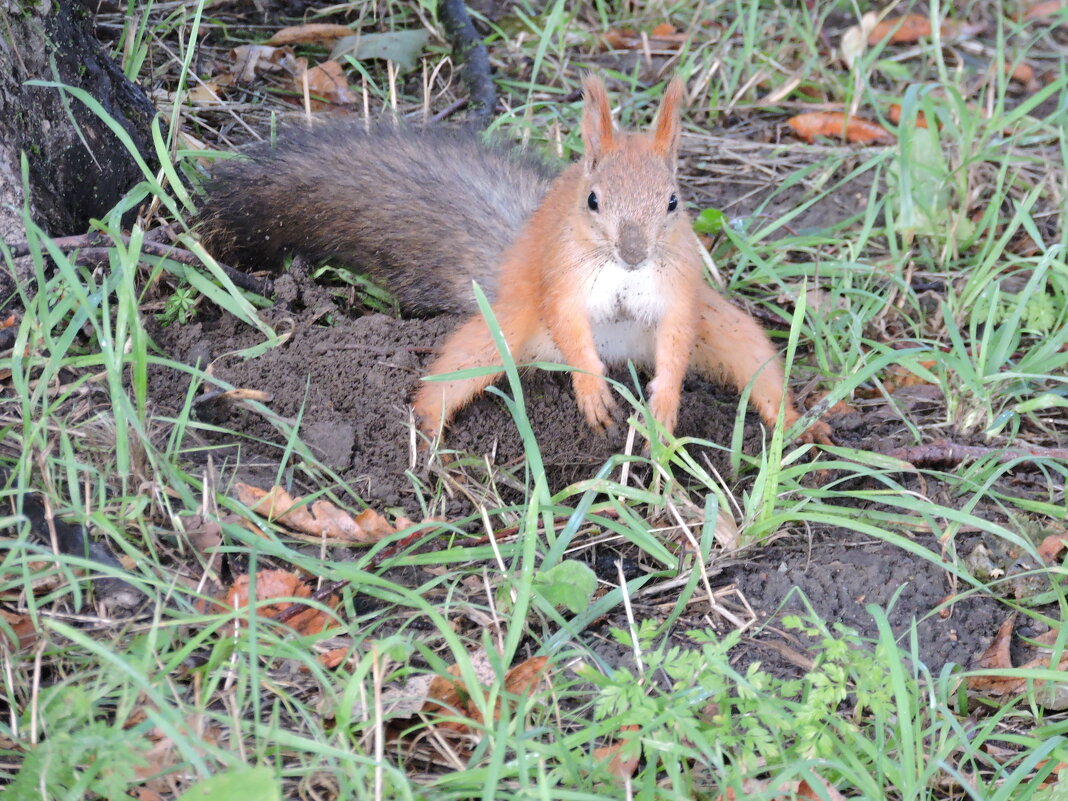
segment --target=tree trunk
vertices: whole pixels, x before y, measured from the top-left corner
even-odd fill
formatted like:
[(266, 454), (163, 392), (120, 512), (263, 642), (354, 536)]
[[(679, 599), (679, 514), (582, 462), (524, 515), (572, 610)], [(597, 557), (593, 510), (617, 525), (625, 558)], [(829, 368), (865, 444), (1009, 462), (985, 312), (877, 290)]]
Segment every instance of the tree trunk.
[(31, 80), (53, 81), (85, 89), (122, 126), (143, 153), (150, 138), (148, 125), (155, 110), (141, 89), (129, 81), (93, 34), (93, 13), (74, 0), (0, 0), (0, 238), (9, 242), (25, 239), (19, 210), (24, 202), (20, 155), (27, 155), (31, 218), (53, 236), (85, 233), (91, 218), (103, 216), (142, 175), (135, 161), (104, 122), (76, 98), (55, 88), (24, 85)]

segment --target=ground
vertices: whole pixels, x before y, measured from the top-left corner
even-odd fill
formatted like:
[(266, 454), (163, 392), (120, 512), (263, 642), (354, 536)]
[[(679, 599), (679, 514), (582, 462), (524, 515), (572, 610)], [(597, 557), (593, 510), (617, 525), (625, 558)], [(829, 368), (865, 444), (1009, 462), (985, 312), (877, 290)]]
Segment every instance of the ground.
[[(288, 436), (275, 426), (274, 415), (299, 426), (300, 437), (318, 458), (375, 509), (398, 508), (413, 519), (426, 514), (428, 478), (425, 453), (415, 451), (408, 399), (441, 340), (463, 318), (402, 319), (378, 313), (356, 315), (302, 277), (291, 304), (267, 311), (263, 318), (291, 335), (284, 344), (250, 360), (235, 354), (262, 341), (262, 334), (226, 315), (183, 326), (149, 326), (154, 340), (168, 358), (188, 364), (207, 358), (214, 378), (238, 388), (269, 392), (269, 416), (240, 403), (217, 402), (197, 412), (207, 422), (237, 433), (211, 435), (212, 457), (233, 468), (225, 477), (269, 486), (276, 482)], [(864, 606), (893, 604), (891, 619), (899, 636), (919, 621), (919, 656), (934, 673), (950, 662), (967, 667), (991, 643), (1002, 607), (994, 600), (974, 596), (942, 610), (952, 584), (941, 564), (943, 548), (928, 536), (915, 538), (927, 555), (905, 552), (898, 546), (829, 525), (815, 530), (785, 529), (773, 548), (757, 543), (741, 552), (713, 558), (709, 566), (713, 589), (736, 587), (750, 609), (738, 608), (753, 623), (764, 626), (785, 611), (801, 612), (807, 603), (822, 619), (841, 621), (868, 638), (875, 635), (874, 622)], [(540, 449), (552, 493), (593, 477), (603, 464), (626, 447), (625, 427), (610, 437), (591, 433), (576, 408), (567, 374), (527, 371), (523, 381), (527, 412)], [(503, 503), (522, 502), (524, 445), (503, 400), (488, 393), (463, 411), (446, 433), (447, 448), (477, 457), (458, 474), (460, 485), (473, 471), (476, 484), (491, 478)], [(677, 434), (701, 441), (690, 446), (690, 454), (730, 477), (729, 449), (738, 403), (738, 394), (692, 375), (686, 382)], [(854, 413), (829, 417), (840, 446), (879, 451), (912, 442), (902, 421)], [(187, 372), (159, 367), (151, 375), (150, 393), (161, 414), (175, 414), (185, 401), (190, 380)], [(781, 639), (781, 630), (771, 624), (755, 640), (738, 647), (743, 664), (755, 658), (785, 675), (794, 670), (778, 652), (759, 648), (762, 638)], [(606, 581), (618, 582), (614, 560), (634, 555), (626, 548), (593, 548), (583, 555)], [(443, 494), (432, 514), (458, 520), (474, 512), (471, 495), (457, 492)], [(743, 451), (758, 455), (770, 434), (752, 411), (746, 415)], [(633, 661), (629, 650), (604, 639), (602, 656), (612, 663)], [(824, 218), (843, 202), (836, 195), (807, 216)], [(705, 612), (698, 610), (678, 624), (679, 631), (699, 624)], [(747, 481), (736, 478), (729, 482), (734, 493), (744, 489)], [(957, 545), (966, 555), (973, 543), (965, 536)], [(625, 370), (616, 370), (614, 378), (630, 384)], [(619, 620), (607, 619), (601, 628), (620, 624)]]
[[(641, 436), (592, 434), (579, 415), (566, 372), (525, 371), (521, 415), (505, 381), (463, 410), (431, 452), (413, 431), (409, 398), (458, 317), (404, 319), (343, 269), (296, 260), (274, 278), (268, 297), (237, 291), (197, 241), (196, 211), (214, 150), (231, 151), (315, 113), (460, 124), (469, 89), (427, 4), (156, 4), (135, 19), (116, 9), (99, 15), (127, 74), (139, 76), (168, 115), (137, 225), (111, 247), (21, 263), (40, 285), (11, 320), (0, 370), (4, 459), (12, 505), (0, 579), (5, 702), (15, 713), (0, 723), (0, 777), (24, 797), (178, 798), (191, 789), (213, 799), (203, 782), (229, 778), (256, 798), (451, 798), (518, 797), (1006, 799), (1048, 801), (1068, 761), (1062, 581), (1068, 434), (1068, 269), (1064, 257), (1065, 12), (998, 3), (902, 4), (881, 11), (834, 0), (741, 0), (703, 4), (488, 3), (481, 10), (498, 92), (494, 135), (553, 161), (579, 158), (582, 71), (605, 74), (620, 125), (648, 124), (670, 72), (686, 77), (688, 97), (678, 176), (714, 266), (705, 277), (762, 324), (790, 363), (790, 385), (802, 406), (831, 426), (834, 443), (805, 444), (768, 429), (732, 389), (688, 376), (675, 441), (643, 451)], [(425, 33), (408, 67), (398, 52), (335, 62), (341, 81), (306, 71), (329, 61), (320, 21), (361, 35)], [(928, 31), (906, 41), (875, 33), (878, 15), (919, 14)], [(258, 504), (251, 488), (281, 488), (309, 502), (290, 519)], [(794, 124), (807, 112), (840, 114), (810, 140)], [(842, 135), (846, 118), (884, 126), (875, 142)], [(614, 371), (619, 392), (641, 397), (648, 376)], [(290, 23), (308, 39), (256, 48)], [(354, 543), (323, 527), (365, 519)]]

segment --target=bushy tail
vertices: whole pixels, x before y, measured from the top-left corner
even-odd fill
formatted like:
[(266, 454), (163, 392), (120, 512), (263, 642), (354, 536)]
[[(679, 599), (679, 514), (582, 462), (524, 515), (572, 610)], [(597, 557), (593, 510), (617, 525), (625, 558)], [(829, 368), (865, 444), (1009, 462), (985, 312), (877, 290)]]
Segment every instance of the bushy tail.
[(492, 300), (496, 293), (496, 267), (501, 255), (539, 203), (553, 175), (545, 166), (500, 147), (484, 145), (474, 134), (443, 129), (400, 129), (382, 125), (367, 132), (360, 121), (343, 121), (285, 132), (276, 147), (256, 146), (241, 157), (218, 165), (199, 218), (198, 229), (206, 247), (220, 260), (248, 269), (277, 268), (289, 253), (371, 274), (392, 291), (405, 311), (418, 315), (475, 310), (470, 281), (477, 279)]

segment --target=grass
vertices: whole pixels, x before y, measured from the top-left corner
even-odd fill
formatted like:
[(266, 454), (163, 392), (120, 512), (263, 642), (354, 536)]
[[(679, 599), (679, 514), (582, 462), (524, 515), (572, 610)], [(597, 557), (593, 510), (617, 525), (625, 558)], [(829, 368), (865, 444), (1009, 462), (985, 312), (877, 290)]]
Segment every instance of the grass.
[[(203, 316), (211, 306), (261, 331), (249, 358), (285, 341), (202, 250), (203, 271), (141, 254), (143, 224), (119, 240), (121, 213), (150, 198), (157, 218), (184, 226), (195, 200), (181, 182), (200, 175), (199, 151), (179, 144), (177, 130), (227, 146), (219, 131), (232, 112), (182, 103), (197, 56), (217, 56), (249, 33), (214, 7), (154, 4), (126, 25), (116, 51), (128, 75), (158, 74), (177, 93), (169, 124), (156, 126), (156, 152), (163, 162), (99, 227), (116, 241), (102, 268), (81, 267), (25, 218), (37, 293), (26, 292), (0, 412), (12, 510), (0, 578), (4, 619), (0, 778), (8, 798), (177, 798), (201, 781), (201, 797), (314, 798), (726, 798), (1055, 799), (1064, 794), (1065, 714), (1045, 701), (1044, 687), (1063, 683), (1059, 671), (1031, 672), (1028, 688), (1010, 697), (983, 698), (961, 665), (931, 671), (921, 652), (921, 618), (896, 631), (888, 620), (904, 589), (882, 608), (871, 604), (867, 634), (826, 619), (797, 590), (782, 604), (790, 616), (759, 621), (722, 595), (708, 569), (737, 548), (745, 559), (780, 539), (803, 561), (803, 533), (878, 542), (943, 570), (956, 594), (926, 611), (929, 618), (992, 595), (1058, 634), (1055, 666), (1065, 645), (1063, 567), (1030, 568), (1039, 589), (1020, 593), (1015, 575), (979, 579), (961, 555), (976, 539), (1043, 565), (1036, 546), (1047, 533), (1063, 533), (1065, 461), (1045, 458), (1028, 471), (996, 454), (1001, 444), (1065, 447), (1068, 272), (1065, 249), (1064, 34), (999, 13), (1000, 3), (963, 3), (950, 17), (988, 22), (987, 33), (961, 43), (870, 47), (849, 70), (826, 55), (822, 37), (857, 21), (852, 4), (733, 0), (701, 4), (553, 4), (496, 21), (493, 54), (508, 107), (494, 128), (547, 154), (575, 156), (578, 104), (562, 102), (587, 65), (632, 88), (620, 113), (627, 125), (647, 121), (659, 90), (641, 58), (601, 54), (596, 40), (606, 27), (647, 30), (664, 21), (702, 31), (669, 57), (692, 91), (683, 172), (700, 207), (719, 196), (727, 226), (710, 245), (729, 291), (780, 319), (794, 385), (854, 405), (865, 418), (896, 421), (897, 443), (925, 443), (948, 436), (991, 444), (991, 456), (948, 468), (912, 468), (875, 448), (880, 434), (815, 450), (773, 431), (758, 454), (742, 451), (743, 411), (732, 443), (668, 440), (646, 459), (619, 454), (588, 479), (553, 492), (513, 363), (500, 390), (522, 435), (526, 460), (511, 471), (464, 454), (434, 480), (416, 476), (428, 514), (451, 488), (478, 500), (472, 518), (416, 524), (364, 550), (308, 546), (233, 500), (234, 443), (250, 437), (204, 421), (194, 404), (200, 387), (231, 389), (210, 370), (162, 357), (145, 329), (146, 308)], [(311, 633), (211, 600), (238, 575), (272, 568), (298, 571), (323, 583), (347, 581), (337, 603), (312, 603), (340, 628)], [(785, 116), (822, 101), (879, 119), (892, 101), (938, 125), (899, 128), (896, 146), (796, 145), (780, 131)], [(362, 510), (357, 491), (301, 442), (299, 425), (254, 400), (242, 403), (277, 429), (277, 481)], [(121, 569), (55, 553), (25, 525), (23, 496), (40, 490), (55, 517), (84, 525), (124, 561)], [(406, 720), (386, 714), (392, 693), (433, 674), (461, 688), (445, 707)], [(84, 574), (123, 578), (149, 600), (135, 617), (112, 615)], [(404, 29), (432, 18), (431, 8), (388, 3), (367, 30)], [(1029, 61), (1050, 73), (1046, 85), (1024, 93), (993, 65)], [(153, 393), (153, 374), (177, 369), (193, 380), (172, 411)], [(504, 677), (535, 655), (551, 659), (551, 679), (517, 691)], [(798, 671), (738, 655), (766, 639), (788, 643)], [(388, 105), (396, 89), (382, 65), (365, 65), (372, 108)], [(641, 570), (595, 573), (587, 564), (600, 546), (640, 564)], [(246, 115), (263, 132), (286, 106), (274, 95)], [(847, 197), (853, 212), (826, 224), (813, 215), (836, 197)], [(905, 376), (920, 383), (931, 410), (919, 412), (899, 390)], [(701, 458), (701, 448), (730, 448), (729, 473)], [(766, 99), (795, 79), (821, 93)], [(336, 644), (349, 650), (339, 666), (327, 669), (317, 655)], [(399, 93), (400, 112), (418, 117), (423, 98)], [(646, 482), (622, 480), (619, 469), (645, 464)], [(429, 74), (447, 52), (436, 42), (424, 60)], [(214, 553), (194, 545), (210, 529), (221, 541)], [(442, 106), (457, 92), (435, 76)], [(633, 772), (614, 768), (611, 757), (637, 760)]]

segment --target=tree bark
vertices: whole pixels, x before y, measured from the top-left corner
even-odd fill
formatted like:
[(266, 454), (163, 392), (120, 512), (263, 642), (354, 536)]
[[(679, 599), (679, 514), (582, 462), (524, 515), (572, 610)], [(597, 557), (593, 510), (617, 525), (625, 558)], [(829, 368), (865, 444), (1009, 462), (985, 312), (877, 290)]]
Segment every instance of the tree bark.
[(0, 0), (0, 238), (8, 242), (25, 239), (20, 209), (24, 202), (20, 155), (27, 155), (31, 218), (51, 235), (85, 233), (92, 218), (103, 216), (142, 175), (134, 159), (102, 120), (75, 97), (56, 88), (25, 85), (30, 80), (54, 81), (86, 90), (123, 128), (144, 154), (154, 107), (139, 87), (127, 80), (104, 46), (93, 35), (93, 13), (74, 0)]

